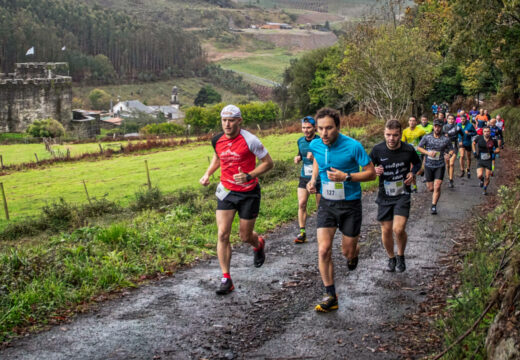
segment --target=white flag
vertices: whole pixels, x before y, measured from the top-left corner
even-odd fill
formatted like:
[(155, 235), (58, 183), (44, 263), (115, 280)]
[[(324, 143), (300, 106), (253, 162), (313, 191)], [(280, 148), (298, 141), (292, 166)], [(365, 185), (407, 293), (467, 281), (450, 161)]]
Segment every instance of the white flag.
[(34, 55), (35, 51), (34, 50), (34, 46), (32, 47), (31, 48), (27, 50), (26, 55), (26, 56), (30, 55)]
[(67, 50), (66, 49), (66, 46), (64, 46), (60, 49), (63, 51)]

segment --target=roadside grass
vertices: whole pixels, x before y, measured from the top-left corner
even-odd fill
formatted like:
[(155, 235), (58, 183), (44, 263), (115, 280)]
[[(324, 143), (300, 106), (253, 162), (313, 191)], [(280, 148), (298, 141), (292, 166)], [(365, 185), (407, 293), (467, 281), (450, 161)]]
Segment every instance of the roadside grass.
[(88, 105), (88, 95), (93, 89), (98, 88), (103, 90), (110, 94), (115, 105), (118, 98), (122, 100), (133, 100), (137, 99), (148, 105), (166, 105), (170, 103), (171, 97), (172, 87), (177, 86), (179, 90), (179, 101), (182, 106), (193, 106), (193, 103), (201, 87), (208, 85), (212, 85), (222, 97), (222, 102), (237, 103), (248, 101), (247, 95), (235, 94), (209, 82), (201, 78), (177, 78), (173, 80), (144, 83), (123, 84), (117, 85), (89, 86), (73, 86), (73, 96), (81, 99)]
[[(445, 342), (447, 346), (455, 342), (457, 338), (472, 326), (490, 302), (495, 300), (499, 293), (499, 274), (504, 271), (501, 267), (507, 265), (502, 263), (505, 252), (520, 254), (520, 244), (513, 242), (520, 238), (520, 214), (518, 210), (518, 194), (520, 190), (520, 182), (517, 181), (515, 185), (510, 187), (503, 186), (498, 190), (499, 204), (493, 211), (481, 216), (475, 222), (475, 247), (464, 257), (464, 267), (460, 275), (461, 285), (447, 302), (448, 316), (438, 321), (437, 325), (441, 332), (445, 334)], [(473, 332), (446, 354), (446, 359), (478, 358), (485, 358), (486, 353), (485, 342), (488, 330), (497, 312), (496, 304), (485, 316)], [(509, 273), (514, 275), (514, 271)]]

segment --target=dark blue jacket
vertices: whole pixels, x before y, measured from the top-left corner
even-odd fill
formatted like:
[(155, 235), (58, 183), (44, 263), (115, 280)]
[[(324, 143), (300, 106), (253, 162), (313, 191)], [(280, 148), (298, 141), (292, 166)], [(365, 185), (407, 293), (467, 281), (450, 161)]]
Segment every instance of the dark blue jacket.
[[(464, 126), (462, 123), (457, 124), (461, 131), (461, 135), (459, 132), (459, 142), (462, 141), (463, 145), (466, 146), (471, 146), (472, 142), (472, 137), (477, 135), (475, 128), (472, 123), (468, 121)], [(468, 131), (468, 134), (465, 133), (465, 131)]]

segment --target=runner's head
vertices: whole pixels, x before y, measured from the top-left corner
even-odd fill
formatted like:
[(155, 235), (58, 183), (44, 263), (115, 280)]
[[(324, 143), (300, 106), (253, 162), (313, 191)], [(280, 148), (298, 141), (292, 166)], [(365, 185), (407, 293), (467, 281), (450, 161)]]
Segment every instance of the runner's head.
[(488, 110), (484, 110), (484, 114), (488, 114)]
[(461, 123), (464, 125), (466, 124), (467, 120), (468, 120), (466, 116), (460, 116)]
[(317, 124), (317, 128), (319, 133), (322, 140), (325, 145), (329, 145), (333, 144), (336, 140), (339, 134), (340, 126), (340, 116), (339, 112), (333, 109), (329, 108), (321, 108), (317, 113), (315, 117)]
[(441, 135), (442, 131), (442, 129), (443, 125), (444, 125), (442, 120), (436, 119), (433, 123), (433, 131), (435, 136), (437, 137)]
[(221, 112), (221, 118), (222, 128), (224, 133), (227, 137), (232, 138), (239, 134), (242, 121), (242, 117), (240, 109), (236, 106), (231, 104), (224, 107)]
[(501, 117), (498, 113), (496, 116), (496, 121), (501, 121)]
[(453, 124), (455, 123), (455, 119), (453, 115), (450, 114), (449, 116), (448, 114), (447, 121), (449, 124)]
[(384, 132), (384, 136), (387, 147), (391, 150), (397, 149), (400, 145), (401, 138), (402, 132), (402, 126), (398, 120), (390, 120), (386, 122)]
[(483, 134), (484, 138), (488, 139), (490, 137), (491, 131), (489, 127), (487, 126), (485, 126), (481, 129), (483, 129)]
[(420, 119), (422, 126), (427, 126), (428, 124), (428, 119), (426, 115), (422, 115), (424, 116), (421, 116), (421, 121)]
[(492, 118), (489, 123), (489, 126), (496, 126), (496, 122), (497, 122), (496, 118)]
[(302, 124), (302, 131), (306, 138), (309, 139), (313, 138), (316, 130), (315, 121), (311, 116), (306, 116), (301, 120)]
[(479, 112), (481, 116), (482, 115), (484, 114), (484, 109), (481, 108)]
[(443, 112), (439, 112), (438, 115), (438, 119), (444, 120), (445, 114)]
[(408, 123), (410, 128), (413, 130), (414, 130), (417, 125), (417, 120), (415, 116), (411, 116), (409, 119)]
[(476, 111), (476, 106), (473, 106), (472, 109), (474, 111)]

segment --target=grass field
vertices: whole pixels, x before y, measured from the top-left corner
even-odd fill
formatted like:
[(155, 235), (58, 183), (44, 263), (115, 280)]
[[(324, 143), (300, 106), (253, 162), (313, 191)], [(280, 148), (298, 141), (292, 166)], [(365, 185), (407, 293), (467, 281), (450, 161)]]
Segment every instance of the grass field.
[(193, 106), (193, 102), (200, 88), (209, 84), (213, 86), (222, 97), (222, 102), (235, 103), (239, 103), (248, 99), (246, 96), (234, 94), (219, 87), (213, 85), (199, 78), (179, 78), (174, 80), (145, 83), (124, 84), (120, 85), (90, 86), (73, 86), (73, 96), (82, 99), (85, 103), (88, 98), (88, 94), (95, 88), (101, 89), (109, 93), (113, 99), (114, 105), (119, 97), (122, 100), (132, 100), (137, 99), (148, 105), (165, 105), (170, 104), (172, 87), (177, 86), (179, 90), (179, 99), (181, 106)]
[(237, 59), (227, 59), (219, 62), (222, 68), (248, 74), (273, 81), (278, 83), (282, 82), (283, 73), (290, 63), (290, 60), (298, 57), (298, 55), (279, 48), (274, 50), (268, 50), (257, 52), (253, 52), (250, 57)]

